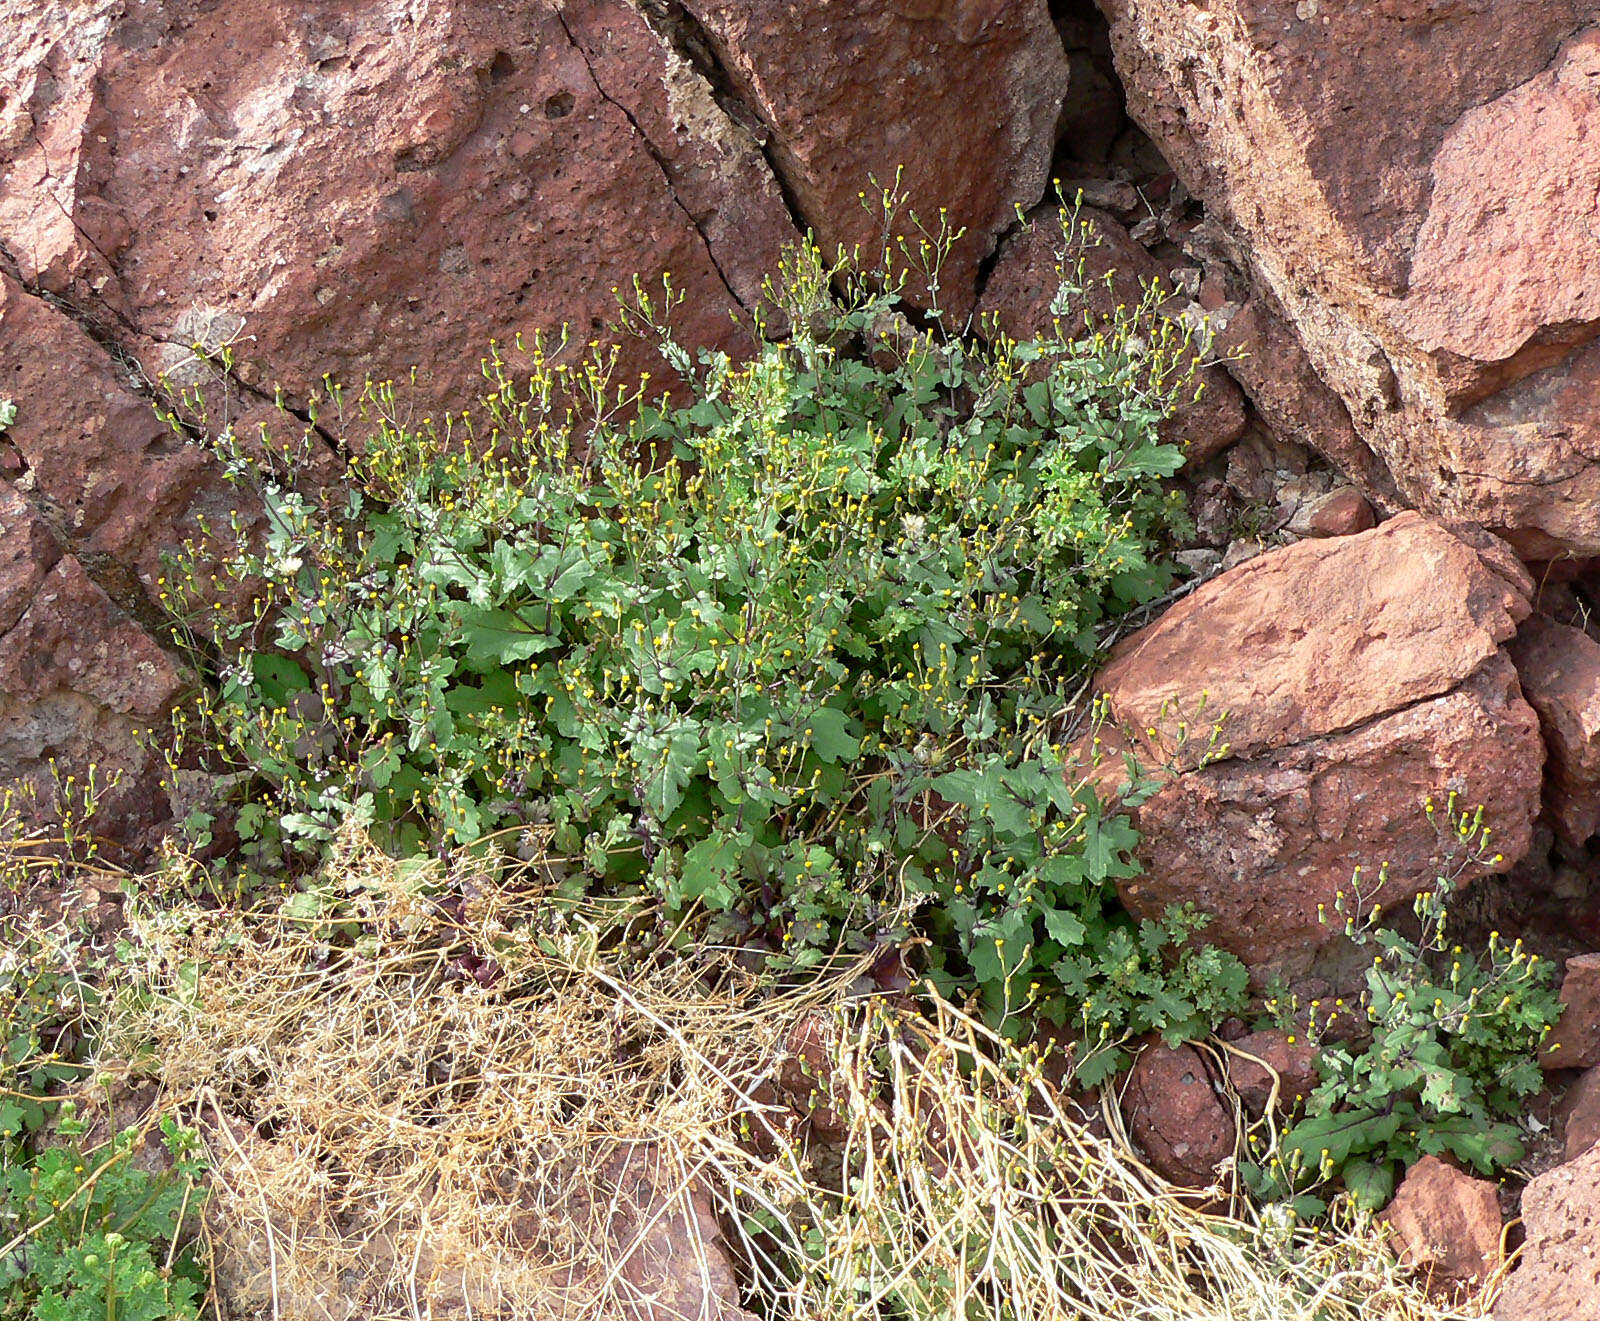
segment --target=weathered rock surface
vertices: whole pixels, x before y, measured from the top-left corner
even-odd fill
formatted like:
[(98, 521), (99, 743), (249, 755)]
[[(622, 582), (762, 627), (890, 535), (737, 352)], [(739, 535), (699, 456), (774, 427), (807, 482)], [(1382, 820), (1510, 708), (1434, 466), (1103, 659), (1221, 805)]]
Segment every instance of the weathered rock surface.
[(1252, 1114), (1263, 1114), (1270, 1105), (1277, 1109), (1289, 1110), (1316, 1086), (1318, 1081), (1317, 1060), (1320, 1050), (1302, 1035), (1270, 1029), (1248, 1034), (1230, 1044), (1226, 1056), (1229, 1081)]
[(1600, 1313), (1600, 1149), (1598, 1145), (1572, 1161), (1535, 1178), (1522, 1193), (1521, 1212), (1527, 1236), (1520, 1263), (1510, 1276), (1493, 1313), (1495, 1321), (1586, 1321)]
[[(85, 808), (83, 789), (91, 779), (98, 789), (94, 831), (123, 844), (143, 844), (143, 832), (166, 818), (159, 742), (142, 736), (159, 725), (187, 682), (179, 668), (151, 637), (92, 581), (77, 558), (65, 552), (14, 489), (0, 485), (0, 534), (9, 550), (0, 569), (0, 600), (8, 626), (0, 637), (0, 763), (8, 779), (28, 786), (22, 825), (55, 819), (58, 792), (68, 800), (58, 806), (80, 814)], [(76, 790), (66, 784), (67, 775), (75, 776)], [(27, 546), (27, 555), (10, 553)]]
[[(1118, 645), (1100, 680), (1121, 715), (1191, 770), (1206, 747), (1196, 736), (1196, 701), (1204, 692), (1212, 714), (1227, 713), (1222, 733), (1233, 758), (1341, 732), (1449, 690), (1497, 655), (1529, 612), (1530, 579), (1510, 555), (1486, 539), (1407, 513), (1357, 538), (1302, 543), (1264, 556), (1194, 591), (1148, 628)], [(1179, 731), (1186, 722), (1192, 734), (1185, 742)]]
[(686, 298), (686, 335), (710, 343), (730, 339), (727, 309), (755, 301), (761, 272), (794, 229), (753, 139), (718, 110), (703, 80), (622, 0), (496, 5), (478, 2), (421, 10), (388, 0), (358, 4), (175, 4), (147, 10), (101, 0), (67, 21), (54, 4), (20, 5), (4, 76), (20, 93), (6, 102), (0, 133), (15, 159), (0, 190), (0, 233), (24, 280), (97, 310), (126, 337), (150, 375), (186, 364), (193, 342), (232, 343), (245, 379), (308, 396), (325, 371), (346, 382), (422, 368), (432, 406), (462, 401), (490, 339), (571, 322), (580, 341), (596, 333), (614, 310), (613, 285), (668, 269)]
[(1397, 508), (1401, 501), (1390, 472), (1356, 432), (1344, 402), (1321, 380), (1292, 328), (1276, 310), (1267, 296), (1258, 292), (1230, 314), (1217, 336), (1215, 352), (1276, 436), (1311, 448), (1351, 479), (1364, 494), (1386, 512)]
[(1563, 1126), (1564, 1156), (1567, 1161), (1575, 1160), (1600, 1141), (1600, 1066), (1585, 1071), (1570, 1087), (1561, 1100), (1559, 1111)]
[(1235, 1126), (1212, 1085), (1203, 1057), (1191, 1046), (1170, 1047), (1154, 1039), (1141, 1050), (1131, 1070), (1122, 1103), (1129, 1130), (1154, 1170), (1177, 1186), (1205, 1188), (1216, 1182), (1216, 1166), (1234, 1154)]
[(135, 388), (134, 368), (118, 365), (72, 318), (0, 273), (0, 383), (17, 405), (17, 418), (0, 437), (6, 476), (36, 506), (64, 542), (84, 559), (133, 610), (142, 595), (152, 607), (158, 599), (162, 553), (200, 534), (203, 520), (224, 529), (237, 498), (206, 449), (177, 434), (159, 418), (149, 398)]
[(1600, 110), (1591, 87), (1600, 70), (1600, 17), (1589, 0), (1486, 0), (1468, 5), (1400, 0), (1358, 6), (1276, 0), (1101, 0), (1132, 115), (1160, 146), (1191, 191), (1247, 243), (1254, 275), (1281, 305), (1319, 373), (1345, 403), (1360, 435), (1383, 460), (1409, 502), (1511, 532), (1526, 553), (1600, 550), (1600, 422), (1592, 403), (1600, 380), (1599, 156), (1593, 150)]
[[(1172, 283), (1159, 264), (1110, 214), (1085, 206), (1078, 211), (1083, 227), (1080, 249), (1068, 252), (1056, 209), (1047, 208), (1009, 242), (996, 263), (979, 304), (980, 314), (993, 314), (1001, 331), (1018, 339), (1050, 329), (1053, 302), (1062, 278), (1062, 260), (1067, 262), (1066, 276), (1077, 280), (1076, 260), (1082, 259), (1083, 292), (1060, 318), (1065, 333), (1108, 325), (1119, 307), (1139, 306), (1145, 287), (1157, 281), (1172, 294), (1160, 307), (1161, 314), (1177, 317), (1185, 310), (1186, 300), (1172, 292)], [(1219, 366), (1197, 368), (1198, 398), (1189, 398), (1163, 426), (1164, 438), (1185, 448), (1190, 464), (1202, 463), (1237, 440), (1246, 426), (1243, 401), (1237, 386)], [(1200, 355), (1191, 349), (1185, 362), (1197, 363)]]
[[(1303, 542), (1262, 555), (1204, 584), (1154, 624), (1120, 643), (1098, 681), (1144, 766), (1172, 768), (1170, 780), (1136, 812), (1144, 873), (1121, 886), (1122, 901), (1137, 916), (1157, 916), (1173, 903), (1191, 902), (1214, 916), (1206, 938), (1234, 951), (1260, 974), (1307, 972), (1337, 934), (1318, 914), (1364, 865), (1372, 899), (1387, 906), (1407, 900), (1432, 881), (1442, 845), (1423, 800), (1455, 789), (1466, 804), (1488, 803), (1503, 868), (1527, 851), (1539, 802), (1542, 749), (1536, 722), (1502, 648), (1529, 611), (1527, 574), (1493, 537), (1407, 514), (1362, 535)], [(1390, 865), (1383, 891), (1375, 892), (1379, 866)], [(1220, 720), (1220, 746), (1210, 738)]]
[(1535, 613), (1524, 624), (1510, 650), (1525, 695), (1539, 715), (1549, 755), (1545, 792), (1546, 810), (1553, 828), (1570, 844), (1579, 847), (1600, 829), (1600, 644), (1584, 632)]
[(829, 253), (837, 244), (874, 254), (882, 243), (883, 217), (870, 176), (888, 188), (900, 168), (904, 203), (897, 232), (917, 243), (911, 212), (930, 236), (947, 216), (952, 227), (966, 227), (941, 275), (943, 305), (960, 317), (972, 307), (978, 263), (992, 250), (996, 237), (1015, 223), (1015, 207), (1030, 207), (1043, 196), (1069, 76), (1067, 57), (1043, 0), (976, 0), (883, 4), (873, 0), (820, 0), (800, 6), (783, 0), (686, 0), (685, 8), (700, 21), (738, 93), (770, 129), (768, 148), (787, 189)]
[(226, 529), (237, 497), (206, 450), (163, 424), (133, 375), (63, 312), (0, 273), (0, 388), (18, 404), (16, 418), (0, 437), (0, 708), (0, 782), (28, 782), (46, 819), (57, 772), (83, 780), (94, 763), (102, 786), (122, 772), (123, 782), (102, 797), (97, 829), (129, 845), (167, 816), (156, 749), (162, 738), (136, 738), (136, 731), (158, 729), (184, 681), (158, 639), (167, 637), (159, 615), (163, 554), (210, 527)]
[(1600, 1065), (1600, 953), (1576, 956), (1567, 960), (1560, 993), (1561, 1015), (1546, 1042), (1542, 1060), (1548, 1069), (1585, 1069)]
[(1411, 1167), (1382, 1217), (1393, 1227), (1399, 1242), (1402, 1262), (1423, 1272), (1436, 1289), (1480, 1283), (1498, 1266), (1501, 1253), (1502, 1223), (1496, 1183), (1474, 1178), (1434, 1156), (1426, 1156)]

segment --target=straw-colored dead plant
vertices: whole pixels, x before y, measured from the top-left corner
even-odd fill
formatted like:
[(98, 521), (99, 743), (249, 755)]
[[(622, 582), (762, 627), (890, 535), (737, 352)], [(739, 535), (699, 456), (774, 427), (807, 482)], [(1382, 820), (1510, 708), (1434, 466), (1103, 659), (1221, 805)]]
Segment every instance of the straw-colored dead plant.
[[(314, 890), (245, 914), (185, 903), (132, 911), (127, 965), (107, 1057), (159, 1082), (165, 1105), (198, 1115), (214, 1166), (209, 1216), (220, 1288), (234, 1314), (286, 1318), (730, 1318), (751, 1313), (805, 1321), (1442, 1321), (1484, 1313), (1432, 1304), (1366, 1226), (1319, 1230), (1268, 1215), (1210, 1216), (1169, 1189), (1117, 1140), (1092, 1137), (1031, 1056), (935, 998), (917, 1012), (858, 995), (848, 976), (779, 991), (728, 953), (679, 951), (646, 910), (562, 901), (533, 868), (397, 863), (350, 841)], [(791, 1079), (798, 1039), (813, 1093), (797, 1101)]]

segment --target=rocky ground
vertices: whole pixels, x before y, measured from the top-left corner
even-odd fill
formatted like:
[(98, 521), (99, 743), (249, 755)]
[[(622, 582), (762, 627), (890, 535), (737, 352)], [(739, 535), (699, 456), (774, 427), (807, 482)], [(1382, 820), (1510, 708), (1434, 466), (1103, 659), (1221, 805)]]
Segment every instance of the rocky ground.
[[(253, 436), (280, 394), (311, 440), (305, 462), (332, 480), (346, 434), (323, 380), (418, 376), (414, 397), (441, 411), (470, 400), (485, 346), (566, 322), (582, 341), (601, 334), (634, 272), (671, 271), (688, 340), (733, 348), (781, 247), (809, 228), (830, 245), (880, 242), (871, 181), (901, 180), (906, 211), (964, 227), (938, 291), (950, 317), (986, 314), (1018, 333), (1050, 314), (1052, 183), (1083, 196), (1096, 229), (1094, 316), (1156, 277), (1172, 289), (1167, 309), (1217, 331), (1203, 396), (1167, 424), (1189, 450), (1193, 589), (1122, 641), (1098, 683), (1141, 751), (1177, 772), (1138, 812), (1144, 873), (1121, 896), (1136, 915), (1188, 898), (1216, 915), (1208, 937), (1313, 999), (1350, 975), (1316, 914), (1357, 866), (1388, 862), (1386, 902), (1402, 904), (1431, 882), (1431, 838), (1419, 796), (1442, 786), (1490, 807), (1499, 859), (1473, 917), (1564, 961), (1566, 1012), (1547, 1060), (1552, 1141), (1521, 1198), (1523, 1254), (1495, 1315), (1506, 1321), (1600, 1313), (1600, 883), (1600, 344), (1600, 10), (1590, 1), (1099, 0), (821, 0), (305, 1), (0, 0), (0, 392), (18, 411), (0, 437), (0, 779), (49, 788), (61, 768), (121, 774), (103, 809), (131, 861), (173, 820), (159, 759), (142, 740), (192, 682), (161, 624), (161, 553), (229, 517), (231, 490), (197, 438), (206, 431)], [(1416, 1259), (1455, 1279), (1493, 1269), (1507, 1212), (1495, 1187), (1434, 1160), (1414, 1167), (1389, 1214)], [(1202, 1056), (1149, 1048), (1127, 1093), (1132, 1131), (1163, 1175), (1206, 1183), (1223, 1114)], [(1201, 694), (1227, 716), (1227, 756), (1204, 762), (1180, 722)], [(207, 402), (174, 430), (151, 403), (197, 385)], [(1248, 1045), (1305, 1077), (1305, 1053), (1274, 1037)], [(624, 341), (624, 369), (648, 367), (643, 345)]]

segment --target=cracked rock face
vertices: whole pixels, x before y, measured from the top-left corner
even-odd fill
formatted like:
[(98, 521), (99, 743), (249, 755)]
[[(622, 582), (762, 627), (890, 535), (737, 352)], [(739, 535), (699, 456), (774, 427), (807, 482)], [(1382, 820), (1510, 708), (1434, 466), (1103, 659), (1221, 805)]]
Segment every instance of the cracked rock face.
[(1600, 28), (1589, 0), (1476, 0), (1472, 3), (1400, 0), (1358, 5), (1286, 0), (1098, 0), (1112, 22), (1112, 42), (1132, 113), (1210, 210), (1246, 239), (1254, 275), (1281, 305), (1320, 374), (1344, 401), (1361, 436), (1386, 463), (1408, 504), (1505, 530), (1527, 556), (1600, 552), (1600, 342), (1600, 97)]
[[(22, 94), (7, 102), (1, 131), (16, 161), (0, 194), (0, 233), (24, 280), (100, 312), (152, 375), (185, 364), (195, 338), (233, 343), (246, 380), (306, 398), (326, 371), (347, 383), (421, 368), (430, 408), (466, 402), (489, 341), (570, 322), (580, 342), (601, 331), (615, 310), (614, 286), (668, 269), (687, 298), (685, 334), (706, 343), (732, 342), (728, 310), (756, 297), (760, 276), (794, 228), (752, 138), (717, 111), (703, 85), (632, 7), (619, 1), (425, 6), (372, 0), (367, 3), (100, 4), (92, 20), (67, 19), (62, 6), (27, 6), (6, 77)], [(638, 345), (623, 368), (656, 366)]]
[[(1528, 849), (1539, 808), (1543, 750), (1538, 723), (1503, 649), (1529, 611), (1530, 579), (1492, 536), (1406, 513), (1365, 534), (1302, 542), (1261, 556), (1202, 585), (1154, 624), (1122, 642), (1098, 680), (1143, 767), (1173, 771), (1160, 790), (1136, 811), (1144, 873), (1120, 886), (1123, 903), (1138, 917), (1158, 917), (1171, 904), (1190, 902), (1214, 917), (1205, 938), (1238, 954), (1258, 976), (1342, 973), (1343, 948), (1318, 914), (1363, 866), (1375, 901), (1389, 908), (1432, 884), (1446, 843), (1424, 811), (1424, 799), (1456, 790), (1463, 805), (1488, 804), (1500, 869), (1513, 865)], [(1386, 861), (1390, 872), (1380, 891), (1376, 873)]]
[(918, 238), (909, 213), (914, 212), (926, 232), (937, 233), (943, 207), (952, 228), (966, 228), (942, 273), (941, 303), (958, 317), (971, 310), (979, 264), (1016, 220), (1015, 208), (1036, 203), (1046, 191), (1058, 117), (1069, 85), (1069, 59), (1041, 0), (814, 0), (685, 0), (685, 6), (702, 24), (740, 96), (771, 126), (770, 152), (793, 198), (829, 253), (836, 244), (876, 253), (883, 239), (872, 176), (887, 187), (904, 166), (905, 213), (896, 222), (912, 243)]
[[(79, 559), (65, 551), (16, 489), (0, 484), (0, 687), (0, 766), (23, 788), (22, 825), (41, 825), (54, 818), (65, 775), (75, 772), (81, 785), (90, 775), (101, 789), (94, 829), (112, 841), (137, 848), (167, 814), (161, 789), (162, 761), (142, 732), (158, 725), (187, 682), (179, 667), (124, 610), (90, 579)], [(82, 810), (81, 794), (70, 792), (70, 807)]]

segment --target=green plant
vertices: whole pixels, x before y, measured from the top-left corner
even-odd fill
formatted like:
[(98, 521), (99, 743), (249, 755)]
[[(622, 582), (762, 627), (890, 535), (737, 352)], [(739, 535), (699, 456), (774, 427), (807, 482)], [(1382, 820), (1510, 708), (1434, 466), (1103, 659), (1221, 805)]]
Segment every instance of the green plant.
[[(104, 777), (92, 762), (82, 777), (59, 769), (52, 758), (46, 784), (25, 781), (0, 789), (0, 1157), (16, 1158), (26, 1137), (44, 1125), (55, 1096), (82, 1076), (102, 997), (94, 979), (104, 960), (88, 938), (75, 902), (83, 875), (99, 868), (96, 820), (102, 805), (101, 793), (119, 783), (119, 776)], [(35, 895), (41, 885), (49, 895), (44, 906)]]
[[(1367, 904), (1386, 885), (1387, 869), (1365, 890), (1359, 868), (1348, 893), (1341, 891), (1334, 905), (1350, 941), (1373, 952), (1358, 1005), (1372, 1029), (1370, 1043), (1359, 1049), (1342, 1040), (1325, 1042), (1319, 1062), (1322, 1081), (1307, 1099), (1305, 1114), (1280, 1140), (1275, 1165), (1248, 1171), (1269, 1192), (1302, 1189), (1338, 1178), (1362, 1205), (1373, 1209), (1387, 1201), (1399, 1173), (1422, 1155), (1450, 1155), (1488, 1176), (1521, 1158), (1524, 1151), (1515, 1120), (1523, 1100), (1544, 1086), (1536, 1053), (1559, 1013), (1559, 1000), (1550, 986), (1552, 969), (1516, 941), (1508, 946), (1493, 932), (1481, 958), (1448, 939), (1449, 900), (1468, 871), (1499, 858), (1492, 855), (1481, 807), (1471, 814), (1459, 809), (1451, 793), (1440, 826), (1447, 859), (1433, 886), (1415, 897), (1411, 935), (1382, 924), (1382, 909)], [(1439, 815), (1431, 798), (1426, 805), (1430, 819)]]
[(53, 1090), (83, 1077), (82, 1055), (99, 995), (80, 973), (81, 942), (61, 928), (47, 932), (19, 915), (0, 916), (0, 1157), (8, 1161), (18, 1158), (24, 1137), (45, 1125)]
[(177, 1321), (197, 1317), (205, 1280), (191, 1249), (184, 1242), (184, 1221), (201, 1206), (203, 1165), (195, 1132), (164, 1118), (160, 1128), (170, 1168), (154, 1174), (133, 1162), (143, 1136), (138, 1128), (126, 1128), (101, 1147), (85, 1146), (86, 1126), (69, 1103), (63, 1105), (55, 1142), (29, 1162), (7, 1162), (0, 1182), (0, 1318), (34, 1321)]
[[(1102, 808), (1071, 738), (1084, 722), (1080, 686), (1107, 622), (1168, 588), (1171, 573), (1154, 551), (1182, 508), (1160, 485), (1184, 460), (1156, 426), (1194, 386), (1190, 330), (1154, 315), (1160, 291), (1106, 323), (1026, 341), (946, 333), (937, 307), (914, 327), (900, 301), (908, 271), (935, 290), (940, 239), (909, 244), (886, 233), (883, 262), (866, 273), (805, 243), (789, 254), (767, 291), (786, 338), (763, 337), (746, 360), (684, 348), (670, 331), (671, 285), (654, 298), (636, 283), (624, 324), (655, 341), (681, 387), (676, 398), (613, 384), (612, 357), (576, 360), (535, 340), (520, 387), (498, 354), (485, 367), (492, 388), (478, 410), (406, 427), (390, 385), (371, 385), (348, 407), (371, 429), (351, 458), (346, 494), (320, 503), (232, 452), (232, 472), (258, 489), (269, 530), (226, 560), (225, 581), (255, 586), (256, 611), (241, 622), (208, 605), (219, 586), (175, 573), (169, 596), (218, 668), (197, 726), (249, 785), (233, 826), (263, 857), (323, 849), (346, 821), (369, 827), (396, 850), (498, 840), (564, 869), (569, 892), (657, 893), (676, 916), (698, 908), (793, 969), (902, 939), (906, 903), (928, 910), (937, 977), (977, 983), (993, 1016), (1097, 984), (1108, 957), (1122, 964), (1111, 882), (1130, 871), (1131, 828)], [(1063, 213), (1065, 310), (1087, 236), (1073, 213)], [(1199, 1022), (1204, 997), (1154, 1014), (1160, 1026)], [(1138, 938), (1144, 975), (1153, 976), (1154, 927)]]

